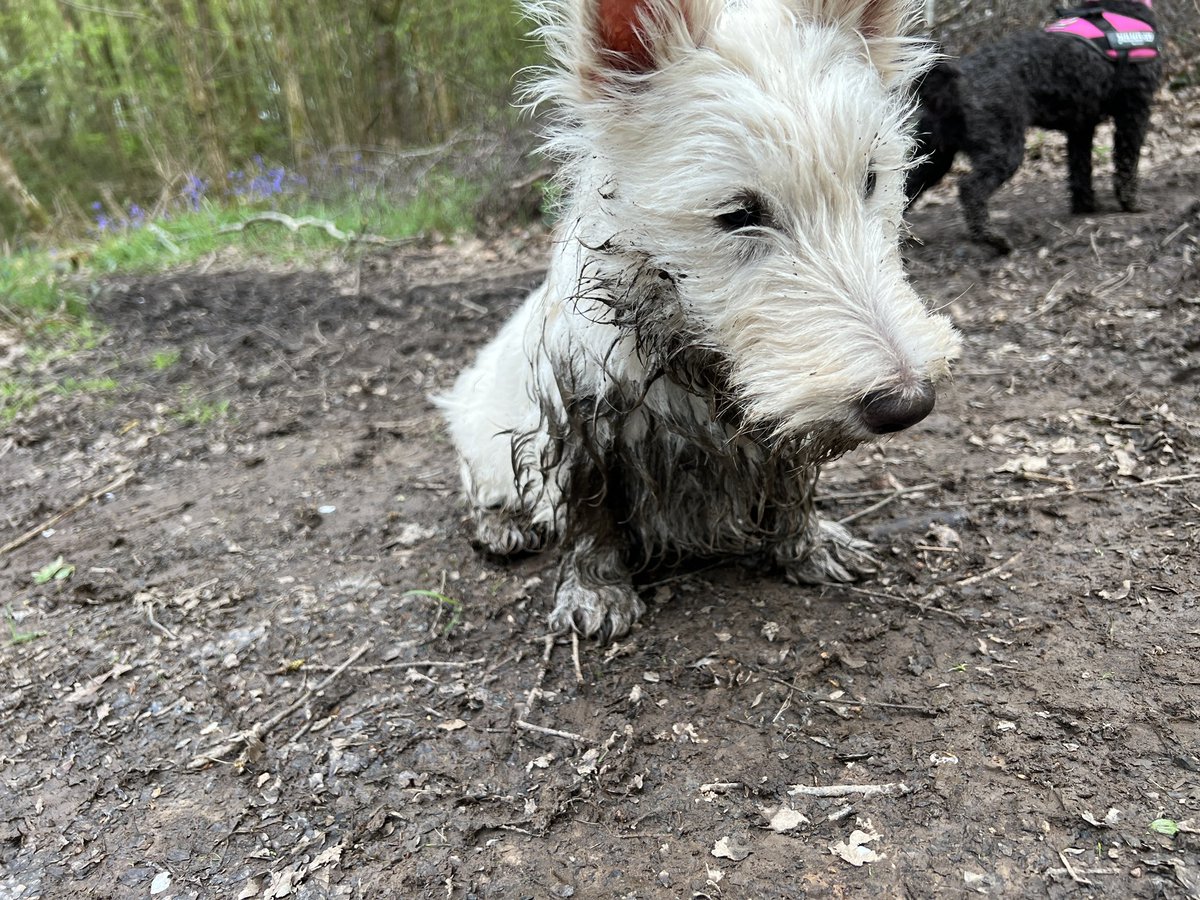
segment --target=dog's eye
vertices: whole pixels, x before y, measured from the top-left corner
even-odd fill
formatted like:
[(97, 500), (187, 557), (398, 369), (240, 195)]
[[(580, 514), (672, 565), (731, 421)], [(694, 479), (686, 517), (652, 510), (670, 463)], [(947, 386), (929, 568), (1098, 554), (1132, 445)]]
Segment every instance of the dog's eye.
[(714, 220), (723, 231), (733, 232), (749, 228), (769, 227), (773, 224), (770, 212), (765, 200), (756, 194), (748, 192), (736, 197), (731, 203), (731, 208), (715, 216)]
[(876, 188), (877, 178), (875, 170), (872, 168), (868, 170), (864, 190), (864, 199), (870, 199), (873, 195)]

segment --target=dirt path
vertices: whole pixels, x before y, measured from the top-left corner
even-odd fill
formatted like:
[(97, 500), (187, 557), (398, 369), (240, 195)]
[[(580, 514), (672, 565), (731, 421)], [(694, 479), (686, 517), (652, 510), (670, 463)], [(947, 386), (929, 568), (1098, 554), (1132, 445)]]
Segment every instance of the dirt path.
[[(833, 897), (949, 895), (1179, 897), (1200, 892), (1200, 214), (1200, 158), (1161, 128), (1147, 158), (1144, 214), (1069, 218), (1054, 147), (995, 201), (1021, 249), (1001, 260), (965, 245), (948, 188), (914, 213), (911, 266), (918, 288), (950, 310), (966, 337), (965, 358), (933, 417), (912, 432), (837, 462), (825, 475), (824, 507), (876, 541), (887, 564), (876, 580), (849, 588), (799, 589), (737, 566), (690, 574), (648, 590), (652, 611), (627, 642), (578, 648), (543, 641), (554, 559), (495, 565), (470, 550), (447, 443), (429, 403), (538, 276), (542, 241), (434, 249), (327, 271), (201, 271), (107, 281), (93, 308), (111, 331), (97, 349), (51, 367), (59, 386), (104, 374), (116, 390), (62, 390), (10, 424), (0, 439), (0, 545), (33, 528), (37, 536), (0, 556), (6, 625), (0, 647), (0, 897)], [(72, 577), (36, 585), (30, 575), (61, 556)], [(877, 793), (811, 791), (835, 785), (887, 786)], [(1170, 837), (1149, 827), (1163, 818), (1190, 828)], [(44, 530), (35, 527), (93, 494), (97, 496)]]

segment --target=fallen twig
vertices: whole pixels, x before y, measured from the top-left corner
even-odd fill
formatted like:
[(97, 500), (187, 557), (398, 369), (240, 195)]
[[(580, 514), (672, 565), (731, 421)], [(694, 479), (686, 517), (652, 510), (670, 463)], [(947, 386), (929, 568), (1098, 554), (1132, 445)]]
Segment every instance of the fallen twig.
[(939, 482), (929, 482), (899, 489), (881, 489), (842, 493), (822, 493), (818, 495), (818, 499), (824, 501), (844, 501), (884, 496), (901, 495), (922, 492), (939, 487)]
[[(315, 686), (304, 691), (298, 699), (263, 723), (255, 724), (251, 729), (241, 732), (223, 744), (212, 750), (194, 757), (188, 764), (188, 768), (193, 770), (203, 768), (217, 762), (226, 762), (226, 757), (240, 749), (260, 746), (273, 729), (298, 710), (314, 696), (326, 688), (369, 650), (371, 645), (369, 641), (359, 646), (350, 656), (327, 677)], [(234, 765), (244, 765), (244, 761), (240, 756)]]
[[(418, 660), (409, 662), (391, 663), (353, 667), (351, 671), (357, 674), (368, 675), (383, 671), (394, 670), (427, 669), (461, 669), (481, 665), (486, 662), (486, 658), (478, 658), (473, 660), (459, 661)], [(318, 672), (327, 672), (334, 671), (336, 667), (329, 665), (313, 665), (305, 664), (292, 669), (284, 667), (277, 670), (272, 674), (279, 675), (287, 675), (294, 674), (299, 671)]]
[(584, 679), (581, 668), (579, 636), (577, 632), (572, 632), (572, 651), (574, 670), (577, 684), (584, 684)]
[(544, 639), (543, 652), (541, 659), (538, 676), (528, 692), (524, 703), (521, 707), (518, 716), (518, 720), (529, 718), (541, 693), (541, 687), (548, 671), (551, 655), (555, 644), (556, 636), (552, 634), (547, 634)]
[(703, 793), (709, 793), (724, 792), (739, 789), (743, 787), (743, 783), (739, 781), (731, 782), (719, 782), (700, 784), (700, 791)]
[(24, 545), (46, 530), (105, 494), (114, 491), (123, 485), (133, 477), (135, 473), (130, 471), (121, 475), (102, 488), (86, 495), (62, 511), (48, 518), (38, 525), (30, 529), (0, 548), (0, 557)]
[(962, 579), (954, 583), (954, 587), (961, 587), (981, 581), (1001, 571), (1021, 557), (1024, 551), (1023, 550), (1018, 552), (999, 564), (979, 574)]
[(1057, 305), (1066, 293), (1058, 291), (1062, 285), (1073, 277), (1075, 273), (1073, 269), (1069, 269), (1054, 282), (1046, 293), (1040, 306), (1029, 315), (1024, 317), (1019, 321), (1023, 324), (1041, 319)]
[(906, 487), (896, 489), (877, 502), (838, 520), (838, 524), (844, 525), (870, 514), (893, 502), (903, 495), (926, 489), (929, 486), (920, 486), (916, 488)]
[(953, 611), (940, 606), (936, 606), (911, 598), (879, 591), (861, 588), (851, 585), (830, 583), (830, 586), (878, 599), (905, 604), (913, 607), (924, 613), (938, 613), (946, 616), (961, 624), (966, 624), (966, 618)]
[(793, 785), (788, 790), (788, 795), (800, 795), (818, 797), (874, 796), (881, 795), (887, 796), (909, 794), (912, 790), (906, 783), (889, 783), (877, 785), (858, 785), (848, 784), (821, 786)]
[(1074, 882), (1081, 884), (1093, 884), (1090, 880), (1077, 873), (1068, 860), (1063, 852), (1060, 850), (1058, 854), (1068, 874)]
[(1142, 264), (1134, 263), (1126, 267), (1123, 272), (1106, 280), (1092, 289), (1092, 296), (1097, 299), (1101, 298), (1116, 289), (1122, 287), (1132, 280), (1137, 269), (1145, 267)]
[[(260, 223), (271, 223), (280, 225), (295, 233), (306, 227), (318, 228), (333, 239), (343, 243), (363, 243), (387, 246), (396, 246), (415, 242), (419, 238), (389, 238), (368, 233), (344, 232), (331, 221), (310, 216), (296, 218), (285, 214), (273, 211), (264, 211), (248, 217), (239, 222), (223, 226), (217, 229), (215, 233), (221, 234), (245, 231), (248, 226)], [(184, 241), (201, 235), (196, 234), (179, 237)]]
[(967, 506), (986, 506), (1035, 501), (1037, 500), (1078, 495), (1119, 492), (1200, 479), (1200, 473), (1190, 473), (1153, 479), (1141, 482), (1126, 483), (1093, 488), (1081, 488), (1062, 490), (1049, 490), (1031, 494), (1019, 494), (1000, 497), (958, 501), (946, 505)]
[(146, 230), (155, 236), (158, 241), (174, 256), (178, 256), (182, 253), (181, 249), (171, 238), (164, 229), (154, 223), (150, 223), (146, 226)]
[[(935, 718), (940, 713), (934, 708), (912, 704), (906, 704), (849, 697), (837, 700), (831, 700), (827, 697), (799, 690), (794, 681), (788, 681), (773, 674), (768, 670), (746, 663), (741, 664), (758, 673), (770, 681), (787, 688), (792, 693), (798, 694), (808, 700), (820, 705), (853, 706), (867, 706), (915, 712)], [(781, 711), (787, 708), (789, 697)], [(745, 722), (739, 724), (751, 724)]]
[(154, 615), (154, 600), (149, 600), (144, 603), (144, 607), (148, 623), (157, 630), (161, 632), (171, 640), (178, 640), (178, 636), (165, 626), (158, 622)]
[(581, 735), (574, 733), (535, 725), (521, 719), (517, 719), (515, 724), (518, 728), (529, 731), (545, 735), (562, 738), (580, 743), (587, 743), (587, 739)]

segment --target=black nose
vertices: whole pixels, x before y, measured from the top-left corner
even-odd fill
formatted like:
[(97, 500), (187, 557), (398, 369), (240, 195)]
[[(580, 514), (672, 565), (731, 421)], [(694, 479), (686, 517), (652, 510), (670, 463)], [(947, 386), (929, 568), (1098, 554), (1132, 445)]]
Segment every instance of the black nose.
[(870, 392), (861, 402), (861, 417), (867, 428), (874, 434), (887, 434), (905, 429), (919, 422), (933, 410), (935, 403), (935, 391), (930, 383), (924, 381), (914, 390), (895, 389)]

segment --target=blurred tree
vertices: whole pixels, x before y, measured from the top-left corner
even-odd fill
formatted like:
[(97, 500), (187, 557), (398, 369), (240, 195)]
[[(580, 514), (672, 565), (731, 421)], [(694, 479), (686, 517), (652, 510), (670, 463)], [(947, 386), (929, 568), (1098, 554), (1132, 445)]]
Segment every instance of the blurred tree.
[(9, 195), (33, 231), (42, 231), (49, 225), (49, 218), (44, 208), (35, 196), (28, 191), (18, 175), (15, 167), (6, 152), (0, 147), (0, 187)]

